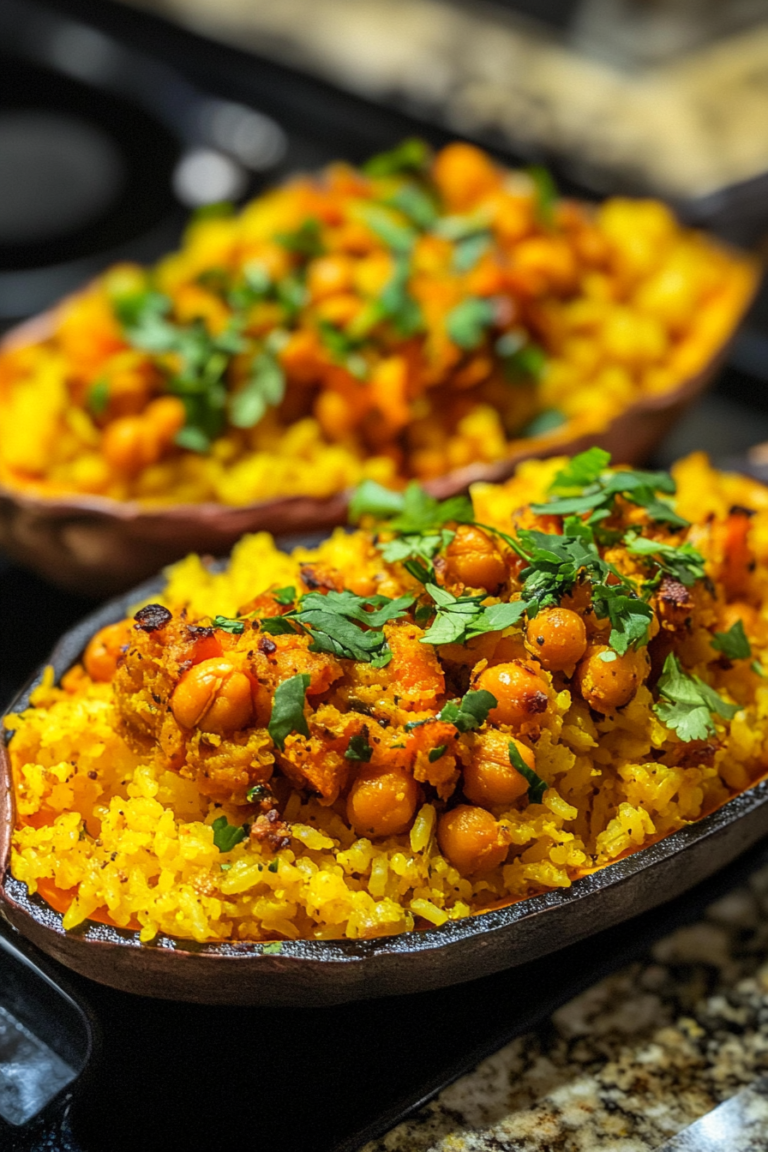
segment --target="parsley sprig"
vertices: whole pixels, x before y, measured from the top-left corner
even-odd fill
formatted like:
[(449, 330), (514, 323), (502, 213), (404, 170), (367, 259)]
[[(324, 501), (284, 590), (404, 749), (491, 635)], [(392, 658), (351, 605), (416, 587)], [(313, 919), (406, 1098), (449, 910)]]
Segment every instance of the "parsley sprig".
[(350, 504), (350, 519), (357, 523), (365, 514), (375, 517), (383, 529), (396, 535), (394, 539), (379, 542), (378, 547), (387, 563), (401, 562), (421, 583), (434, 582), (433, 560), (436, 554), (447, 547), (456, 533), (445, 526), (450, 523), (473, 523), (474, 515), (470, 499), (466, 496), (457, 496), (439, 502), (413, 481), (403, 492), (394, 492), (368, 479), (358, 487)]
[[(406, 723), (405, 728), (407, 732), (435, 721), (450, 723), (462, 734), (478, 728), (486, 721), (491, 710), (497, 705), (498, 701), (492, 693), (482, 690), (469, 690), (462, 698), (447, 702), (435, 717)], [(446, 746), (441, 745), (443, 752)]]
[(549, 786), (538, 774), (525, 763), (514, 741), (509, 741), (508, 752), (510, 763), (528, 782), (528, 802), (538, 804), (542, 802), (544, 794)]
[(726, 632), (715, 632), (711, 643), (713, 648), (720, 652), (729, 660), (744, 659), (749, 658), (752, 654), (751, 645), (745, 631), (743, 621), (739, 618)]

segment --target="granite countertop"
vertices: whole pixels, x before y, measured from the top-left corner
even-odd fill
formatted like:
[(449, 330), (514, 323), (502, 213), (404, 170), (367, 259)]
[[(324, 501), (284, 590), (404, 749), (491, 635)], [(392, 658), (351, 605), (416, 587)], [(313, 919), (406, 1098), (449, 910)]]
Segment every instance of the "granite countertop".
[(647, 958), (613, 974), (559, 1010), (543, 1029), (516, 1039), (383, 1138), (367, 1145), (363, 1152), (627, 1152), (669, 1148), (669, 1152), (755, 1152), (768, 1146), (768, 1080), (728, 1105), (717, 1108), (768, 1072), (768, 867), (752, 875), (750, 882), (710, 906), (704, 918), (657, 942)]

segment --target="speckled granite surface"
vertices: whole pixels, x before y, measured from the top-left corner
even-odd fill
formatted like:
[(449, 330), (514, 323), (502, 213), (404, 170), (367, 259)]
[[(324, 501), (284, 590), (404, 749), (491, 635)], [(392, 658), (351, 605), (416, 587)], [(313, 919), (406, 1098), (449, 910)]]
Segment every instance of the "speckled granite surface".
[[(709, 908), (704, 919), (660, 941), (646, 959), (609, 977), (557, 1012), (545, 1028), (514, 1041), (449, 1088), (411, 1120), (364, 1148), (367, 1152), (651, 1152), (671, 1141), (670, 1152), (756, 1152), (768, 1148), (768, 1101), (758, 1089), (726, 1108), (712, 1111), (768, 1072), (768, 867)], [(732, 1123), (740, 1117), (747, 1117), (738, 1143)], [(708, 1122), (684, 1131), (711, 1112)]]

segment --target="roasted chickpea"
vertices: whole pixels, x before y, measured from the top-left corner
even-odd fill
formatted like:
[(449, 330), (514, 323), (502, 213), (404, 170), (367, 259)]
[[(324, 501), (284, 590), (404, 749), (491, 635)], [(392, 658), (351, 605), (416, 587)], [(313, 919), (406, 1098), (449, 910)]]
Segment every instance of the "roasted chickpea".
[(528, 625), (526, 635), (529, 648), (546, 670), (553, 671), (561, 671), (576, 664), (583, 656), (587, 647), (587, 633), (584, 621), (576, 612), (559, 607), (542, 610)]
[(492, 541), (485, 532), (471, 525), (459, 525), (454, 538), (446, 549), (447, 573), (449, 579), (460, 582), (473, 588), (481, 588), (493, 593), (507, 578), (508, 573), (505, 562)]
[(119, 471), (131, 474), (137, 473), (153, 462), (157, 455), (155, 439), (143, 416), (125, 416), (117, 419), (108, 424), (104, 431), (102, 445), (103, 453), (110, 466)]
[(497, 705), (489, 714), (489, 719), (494, 723), (519, 727), (540, 717), (545, 713), (550, 702), (550, 697), (547, 683), (542, 677), (521, 661), (514, 660), (508, 663), (496, 665), (485, 669), (477, 680), (475, 688), (489, 692), (497, 699)]
[(361, 769), (350, 791), (347, 801), (347, 817), (351, 825), (359, 835), (381, 837), (398, 834), (405, 831), (413, 818), (418, 800), (418, 785), (412, 776), (403, 769), (394, 767), (372, 767), (368, 765)]
[(151, 402), (147, 407), (144, 414), (144, 419), (154, 434), (160, 450), (165, 450), (172, 442), (177, 432), (184, 426), (186, 419), (186, 413), (184, 405), (180, 398), (173, 396), (162, 396)]
[[(606, 645), (590, 645), (585, 656), (576, 669), (575, 681), (581, 694), (590, 707), (600, 712), (605, 713), (628, 703), (648, 674), (650, 665), (647, 648), (627, 651), (624, 655), (618, 656)], [(607, 661), (602, 658), (604, 653), (610, 653), (614, 658)]]
[(246, 726), (253, 716), (253, 705), (250, 679), (245, 673), (236, 669), (228, 659), (212, 658), (197, 664), (182, 676), (171, 697), (171, 709), (176, 720), (184, 728), (197, 727), (204, 731), (223, 734), (235, 731)]
[(126, 620), (106, 626), (93, 636), (85, 650), (83, 661), (86, 671), (92, 680), (99, 682), (110, 682), (117, 670), (117, 663), (125, 647), (130, 643), (131, 622)]
[(508, 805), (528, 790), (528, 781), (512, 766), (509, 756), (509, 743), (514, 743), (524, 763), (531, 769), (535, 770), (535, 756), (533, 750), (519, 740), (511, 741), (507, 734), (497, 731), (490, 731), (478, 737), (469, 763), (463, 767), (463, 790), (468, 799), (474, 803), (483, 806)]
[(438, 824), (438, 844), (443, 855), (464, 875), (491, 871), (502, 863), (506, 857), (510, 842), (508, 834), (491, 813), (483, 808), (469, 805), (460, 805), (441, 817)]

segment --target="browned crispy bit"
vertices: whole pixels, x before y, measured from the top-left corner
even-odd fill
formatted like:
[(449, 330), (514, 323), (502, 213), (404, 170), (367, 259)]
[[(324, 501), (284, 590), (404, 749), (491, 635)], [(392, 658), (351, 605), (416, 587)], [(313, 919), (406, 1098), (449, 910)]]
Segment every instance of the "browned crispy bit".
[(258, 816), (251, 827), (250, 838), (258, 843), (266, 843), (273, 852), (289, 846), (290, 840), (288, 833), (288, 826), (281, 818), (277, 808), (273, 808)]
[(172, 620), (172, 614), (165, 606), (158, 604), (149, 604), (137, 612), (134, 617), (136, 622), (135, 627), (145, 632), (150, 633), (163, 628)]
[(664, 574), (656, 598), (659, 617), (663, 627), (674, 630), (683, 627), (689, 619), (694, 608), (694, 602), (691, 594), (691, 590), (669, 574)]
[(672, 747), (665, 756), (665, 760), (669, 765), (686, 769), (703, 766), (712, 767), (714, 763), (714, 758), (719, 746), (718, 742), (697, 740)]
[(300, 575), (302, 582), (309, 591), (335, 591), (340, 590), (340, 583), (337, 576), (333, 573), (329, 571), (323, 571), (316, 566), (304, 565), (300, 570)]
[(257, 647), (260, 652), (267, 656), (274, 653), (277, 649), (277, 646), (273, 640), (267, 635), (262, 635), (259, 639)]

